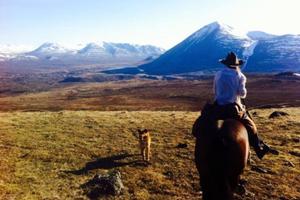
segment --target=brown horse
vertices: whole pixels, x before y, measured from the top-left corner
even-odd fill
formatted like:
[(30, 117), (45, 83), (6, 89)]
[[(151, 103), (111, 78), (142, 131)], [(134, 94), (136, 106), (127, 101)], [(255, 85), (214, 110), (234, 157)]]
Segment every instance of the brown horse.
[(203, 200), (232, 200), (234, 191), (238, 184), (240, 176), (247, 163), (249, 149), (249, 145), (247, 131), (243, 124), (237, 120), (232, 119), (220, 120), (200, 119), (201, 117), (195, 122), (193, 129), (193, 133), (196, 137), (195, 156), (196, 167), (197, 167), (200, 177), (200, 183), (203, 194)]

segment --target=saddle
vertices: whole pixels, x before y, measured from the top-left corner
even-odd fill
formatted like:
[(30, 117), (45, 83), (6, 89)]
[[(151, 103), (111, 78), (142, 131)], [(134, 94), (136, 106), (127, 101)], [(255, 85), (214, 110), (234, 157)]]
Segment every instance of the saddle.
[(202, 112), (203, 117), (207, 117), (211, 120), (215, 121), (217, 120), (234, 119), (238, 119), (236, 120), (243, 119), (245, 116), (246, 118), (246, 111), (244, 106), (237, 103), (232, 103), (224, 105), (218, 105), (217, 102), (212, 103), (214, 104), (208, 103), (206, 104), (203, 109)]
[(233, 119), (240, 120), (246, 117), (247, 117), (247, 115), (245, 109), (240, 105), (236, 103), (229, 104), (223, 105), (219, 105), (215, 102), (213, 103), (206, 103), (203, 108), (201, 112), (201, 115), (195, 122), (192, 129), (192, 133), (196, 138), (199, 132), (199, 131), (203, 130), (204, 126), (208, 123), (206, 122), (215, 123), (223, 123), (219, 121), (221, 121), (227, 119)]

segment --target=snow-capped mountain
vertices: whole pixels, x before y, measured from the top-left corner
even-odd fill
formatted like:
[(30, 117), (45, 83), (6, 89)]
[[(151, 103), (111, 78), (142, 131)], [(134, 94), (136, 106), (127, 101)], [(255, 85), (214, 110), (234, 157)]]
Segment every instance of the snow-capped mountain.
[(52, 56), (56, 55), (57, 56), (61, 55), (74, 53), (74, 51), (66, 48), (56, 43), (50, 43), (48, 42), (43, 44), (36, 49), (30, 52), (26, 53), (26, 54), (35, 56), (40, 57), (48, 56)]
[[(36, 64), (36, 66), (81, 66), (86, 65), (119, 66), (137, 66), (136, 68), (124, 69), (123, 72), (165, 75), (174, 74), (199, 72), (204, 73), (211, 73), (224, 67), (218, 60), (225, 57), (228, 52), (232, 51), (236, 52), (238, 56), (247, 61), (242, 70), (250, 72), (261, 72), (265, 73), (274, 72), (282, 72), (289, 71), (300, 72), (300, 35), (283, 35), (279, 36), (259, 31), (251, 31), (246, 34), (241, 34), (235, 31), (235, 29), (227, 25), (218, 22), (214, 22), (203, 27), (169, 50), (165, 52), (161, 48), (149, 45), (137, 45), (125, 43), (114, 43), (108, 42), (90, 43), (77, 49), (65, 47), (55, 43), (46, 43), (42, 45), (34, 50), (16, 54), (16, 53), (11, 54), (0, 50), (0, 64), (5, 62), (14, 66), (30, 66)], [(116, 71), (111, 73), (123, 73), (121, 68)], [(142, 63), (139, 67), (137, 65)]]
[(67, 61), (65, 60), (69, 59), (76, 54), (76, 51), (64, 47), (56, 43), (52, 43), (48, 42), (43, 44), (34, 50), (23, 54), (21, 54), (14, 58), (15, 59), (23, 60), (24, 59), (30, 60), (31, 59), (34, 61), (38, 60), (43, 61), (47, 60), (47, 62), (54, 61), (62, 60)]
[(25, 64), (19, 62), (26, 61), (30, 66), (30, 61), (34, 62), (38, 62), (39, 65), (43, 65), (43, 63), (47, 66), (64, 64), (64, 66), (68, 65), (101, 64), (116, 64), (120, 63), (130, 64), (134, 64), (150, 56), (157, 56), (163, 53), (165, 51), (161, 48), (149, 45), (136, 45), (125, 43), (109, 43), (105, 42), (99, 43), (90, 43), (83, 47), (79, 49), (75, 49), (67, 48), (63, 46), (56, 43), (50, 43), (48, 42), (43, 44), (34, 50), (12, 55), (4, 54), (0, 56), (0, 62), (6, 61), (15, 64), (13, 65), (21, 64), (19, 65)]
[(85, 56), (100, 56), (121, 57), (140, 57), (147, 58), (145, 57), (152, 55), (150, 56), (160, 55), (160, 54), (165, 51), (161, 48), (149, 45), (134, 45), (126, 43), (111, 43), (103, 42), (99, 44), (95, 43), (91, 43), (89, 44), (85, 47), (79, 50), (78, 53)]
[(82, 56), (92, 57), (107, 56), (109, 55), (104, 48), (102, 44), (92, 43), (87, 44), (84, 48), (83, 48), (78, 51), (78, 54)]
[(300, 71), (300, 35), (284, 35), (280, 36), (272, 37), (268, 39), (259, 40), (254, 50), (253, 55), (249, 58), (246, 66), (244, 71), (255, 72), (271, 72), (294, 71)]
[(236, 52), (239, 57), (247, 61), (242, 70), (250, 72), (268, 72), (300, 71), (300, 35), (285, 35), (279, 36), (270, 34), (260, 31), (253, 31), (249, 32), (245, 35), (237, 33), (232, 27), (216, 22), (214, 22), (205, 26), (165, 53), (155, 60), (151, 62), (138, 66), (138, 69), (147, 74), (159, 74), (166, 75), (170, 74), (187, 73), (200, 71), (203, 73), (209, 73), (225, 67), (217, 61), (225, 57), (230, 50)]
[(152, 62), (138, 67), (146, 73), (153, 74), (169, 74), (184, 73), (196, 71), (212, 71), (222, 67), (218, 62), (219, 59), (224, 57), (229, 51), (234, 51), (241, 57), (249, 56), (253, 52), (247, 49), (252, 49), (253, 41), (245, 35), (238, 35), (232, 27), (216, 22), (214, 22), (205, 26), (168, 51)]

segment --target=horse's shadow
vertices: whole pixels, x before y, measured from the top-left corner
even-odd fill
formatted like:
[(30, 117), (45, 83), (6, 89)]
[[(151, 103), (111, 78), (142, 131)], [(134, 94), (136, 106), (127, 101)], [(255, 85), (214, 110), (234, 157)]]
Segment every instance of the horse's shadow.
[[(140, 165), (138, 164), (142, 161), (138, 160), (132, 160), (132, 158), (139, 155), (140, 154), (135, 154), (121, 153), (123, 154), (108, 156), (109, 157), (97, 158), (96, 160), (89, 162), (87, 162), (83, 168), (76, 170), (64, 171), (65, 173), (69, 173), (77, 175), (80, 175), (85, 174), (92, 170), (99, 169), (109, 169), (131, 165)], [(129, 161), (125, 161), (129, 159), (131, 160)]]

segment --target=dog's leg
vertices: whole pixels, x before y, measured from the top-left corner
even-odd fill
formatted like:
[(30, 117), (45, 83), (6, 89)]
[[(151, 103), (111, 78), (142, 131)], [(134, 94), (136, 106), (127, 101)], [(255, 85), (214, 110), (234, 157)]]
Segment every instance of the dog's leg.
[(141, 146), (141, 153), (142, 159), (144, 162), (144, 150)]
[(146, 146), (145, 149), (145, 160), (148, 161), (148, 151)]
[(148, 161), (150, 161), (151, 153), (150, 143), (148, 146)]
[(145, 160), (148, 161), (149, 161), (149, 156), (148, 147), (146, 147), (145, 150)]
[(147, 155), (146, 148), (144, 146), (143, 153), (143, 160), (146, 161), (147, 157)]
[(150, 145), (147, 145), (147, 159), (146, 157), (147, 161), (150, 161), (150, 153), (151, 155), (150, 150)]

